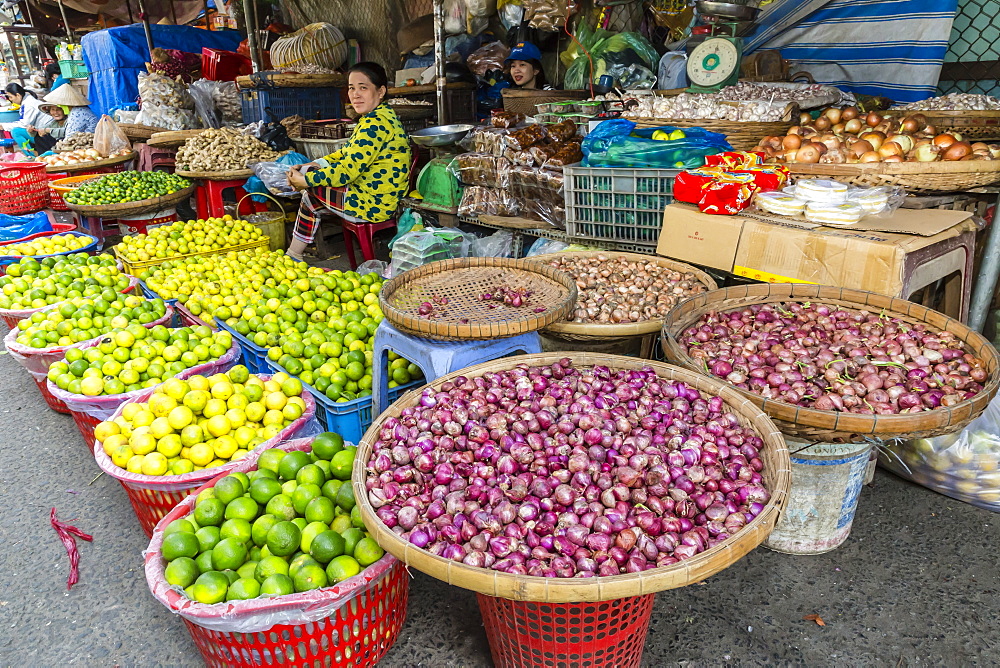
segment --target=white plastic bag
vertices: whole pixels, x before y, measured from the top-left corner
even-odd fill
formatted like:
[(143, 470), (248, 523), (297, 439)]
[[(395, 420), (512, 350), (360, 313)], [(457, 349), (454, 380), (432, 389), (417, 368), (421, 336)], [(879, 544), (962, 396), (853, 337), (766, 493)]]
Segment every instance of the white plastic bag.
[(513, 246), (513, 232), (506, 230), (500, 230), (494, 234), (474, 240), (470, 245), (469, 254), (472, 257), (511, 257)]

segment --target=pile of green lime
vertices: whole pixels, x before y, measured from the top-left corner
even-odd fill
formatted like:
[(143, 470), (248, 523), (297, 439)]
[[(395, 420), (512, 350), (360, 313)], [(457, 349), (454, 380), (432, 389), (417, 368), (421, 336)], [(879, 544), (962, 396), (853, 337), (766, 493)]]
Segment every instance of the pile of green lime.
[(75, 298), (67, 300), (47, 310), (35, 312), (28, 318), (18, 322), (17, 343), (33, 348), (47, 348), (55, 345), (66, 346), (96, 338), (116, 329), (126, 328), (133, 323), (144, 325), (160, 319), (166, 314), (166, 306), (162, 299), (148, 300), (140, 296), (115, 293), (109, 302), (102, 296), (95, 298)]
[(385, 553), (364, 529), (350, 482), (356, 447), (346, 446), (338, 434), (327, 432), (314, 438), (311, 452), (270, 449), (261, 453), (256, 472), (230, 474), (199, 494), (193, 513), (166, 526), (161, 552), (166, 563), (165, 578), (170, 585), (183, 588), (190, 599), (207, 604), (289, 594), (321, 588), (349, 579), (380, 559)]
[(158, 171), (148, 172), (125, 171), (120, 173), (108, 174), (94, 181), (90, 181), (66, 194), (63, 198), (69, 203), (79, 205), (106, 205), (140, 201), (174, 193), (189, 186), (190, 182), (186, 179), (175, 174)]
[(0, 309), (18, 309), (39, 308), (75, 297), (93, 297), (101, 295), (109, 302), (129, 286), (129, 278), (117, 268), (115, 259), (109, 255), (89, 256), (86, 252), (39, 259), (25, 258), (6, 267), (6, 275), (0, 277)]

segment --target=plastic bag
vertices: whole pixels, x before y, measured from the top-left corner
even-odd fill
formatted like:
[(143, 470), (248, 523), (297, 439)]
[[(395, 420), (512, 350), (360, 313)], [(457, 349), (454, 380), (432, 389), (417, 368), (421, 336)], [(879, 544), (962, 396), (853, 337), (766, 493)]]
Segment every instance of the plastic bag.
[(584, 166), (677, 169), (694, 168), (703, 165), (705, 156), (732, 150), (724, 135), (699, 128), (683, 128), (686, 138), (667, 141), (652, 140), (652, 134), (659, 130), (671, 132), (678, 128), (668, 127), (635, 129), (635, 123), (624, 119), (611, 119), (601, 123), (583, 140)]
[(489, 70), (503, 70), (505, 61), (511, 50), (501, 42), (497, 41), (483, 45), (469, 56), (466, 63), (470, 70), (479, 77), (484, 77)]
[(454, 228), (427, 228), (419, 231), (412, 231), (395, 240), (390, 268), (390, 273), (394, 277), (407, 270), (438, 260), (468, 257), (469, 247), (475, 237)]
[(544, 31), (555, 31), (562, 30), (566, 23), (568, 17), (578, 11), (578, 4), (573, 0), (523, 0), (524, 10), (524, 19), (529, 21), (529, 25), (533, 28)]
[[(259, 202), (264, 202), (268, 199), (260, 194), (252, 193), (273, 193), (279, 196), (290, 197), (299, 197), (300, 193), (289, 188), (287, 177), (287, 167), (310, 162), (309, 158), (301, 153), (291, 152), (274, 161), (263, 163), (255, 163), (252, 167), (256, 174), (248, 178), (244, 188), (245, 192), (250, 193), (253, 200)], [(262, 168), (262, 172), (268, 175), (267, 181), (257, 172), (257, 167), (263, 165), (276, 165), (282, 166), (280, 175), (278, 174), (279, 168), (273, 167)]]
[(847, 201), (861, 206), (867, 216), (873, 216), (879, 218), (890, 218), (903, 203), (907, 195), (905, 189), (898, 187), (883, 186), (870, 188), (850, 188), (847, 195)]
[(358, 266), (355, 272), (362, 276), (371, 273), (384, 277), (387, 273), (389, 268), (389, 264), (380, 260), (369, 260)]
[(995, 397), (983, 413), (960, 432), (926, 439), (887, 442), (879, 450), (879, 464), (894, 473), (945, 495), (994, 512), (1000, 512), (1000, 397)]
[(687, 54), (681, 51), (671, 51), (664, 54), (659, 61), (657, 83), (660, 90), (668, 90), (685, 87), (687, 83), (686, 67), (687, 61)]
[(131, 150), (131, 145), (127, 137), (115, 121), (109, 115), (103, 115), (99, 121), (94, 134), (94, 149), (98, 151), (102, 156), (109, 156), (113, 153), (124, 150)]
[(564, 89), (582, 89), (595, 82), (615, 66), (623, 66), (627, 68), (632, 65), (641, 65), (650, 70), (658, 64), (659, 56), (653, 45), (638, 32), (626, 32), (622, 33), (605, 33), (606, 36), (596, 41), (590, 50), (590, 58), (577, 58), (568, 69), (564, 81)]
[(467, 22), (465, 0), (444, 0), (444, 30), (446, 34), (455, 35), (465, 33), (467, 28)]
[(190, 84), (188, 89), (191, 96), (193, 98), (196, 110), (203, 126), (207, 128), (217, 128), (221, 127), (221, 120), (215, 108), (214, 102), (212, 98), (212, 90), (216, 82), (205, 79), (201, 79)]
[(295, 197), (301, 194), (289, 184), (288, 175), (292, 165), (276, 161), (257, 163), (252, 166), (254, 173), (262, 182), (264, 186), (271, 194), (281, 197)]
[[(169, 523), (193, 513), (198, 498), (192, 494), (170, 511), (154, 532), (148, 547), (143, 554), (146, 580), (154, 597), (170, 611), (204, 628), (227, 633), (255, 633), (267, 631), (276, 625), (299, 625), (322, 621), (336, 615), (337, 610), (348, 604), (357, 596), (378, 586), (398, 563), (397, 559), (388, 553), (356, 575), (339, 583), (318, 589), (281, 596), (229, 601), (210, 605), (199, 603), (186, 597), (178, 588), (170, 586), (165, 579), (165, 564), (161, 554), (163, 531)], [(248, 472), (254, 470), (262, 449), (258, 448), (227, 470), (233, 472)], [(298, 438), (276, 446), (285, 451), (310, 449), (312, 439)]]
[[(52, 223), (46, 211), (40, 211), (33, 214), (18, 216), (0, 214), (0, 241), (11, 241), (21, 239), (36, 234), (52, 231)], [(2, 247), (0, 247), (0, 254), (4, 253)]]
[(139, 73), (138, 78), (138, 87), (142, 108), (136, 119), (136, 123), (175, 131), (199, 127), (194, 100), (188, 91), (188, 87), (181, 81), (159, 74), (147, 74)]
[(530, 257), (563, 251), (570, 246), (564, 242), (543, 238), (539, 238), (531, 245), (525, 257)]
[(513, 232), (506, 230), (501, 230), (491, 235), (477, 239), (470, 244), (469, 255), (472, 257), (511, 257), (513, 246)]
[(465, 188), (458, 210), (459, 216), (471, 216), (488, 215), (506, 217), (517, 216), (520, 210), (519, 202), (505, 190), (473, 186)]

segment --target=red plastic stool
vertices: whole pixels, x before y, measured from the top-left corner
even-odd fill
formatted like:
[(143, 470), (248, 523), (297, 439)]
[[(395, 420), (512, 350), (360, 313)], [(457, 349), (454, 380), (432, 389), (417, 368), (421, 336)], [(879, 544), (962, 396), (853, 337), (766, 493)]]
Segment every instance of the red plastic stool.
[(201, 179), (197, 181), (196, 196), (197, 216), (202, 219), (221, 217), (225, 215), (223, 192), (228, 189), (233, 189), (237, 203), (237, 216), (243, 210), (248, 210), (248, 213), (259, 213), (269, 210), (266, 204), (259, 204), (248, 198), (240, 204), (240, 200), (247, 194), (244, 188), (247, 179), (215, 180)]
[(397, 223), (395, 214), (390, 220), (378, 223), (356, 222), (341, 218), (341, 222), (344, 232), (344, 242), (350, 265), (352, 269), (356, 269), (358, 265), (355, 258), (354, 249), (352, 238), (356, 238), (360, 247), (364, 261), (376, 260), (373, 244), (374, 233), (384, 229), (395, 228)]

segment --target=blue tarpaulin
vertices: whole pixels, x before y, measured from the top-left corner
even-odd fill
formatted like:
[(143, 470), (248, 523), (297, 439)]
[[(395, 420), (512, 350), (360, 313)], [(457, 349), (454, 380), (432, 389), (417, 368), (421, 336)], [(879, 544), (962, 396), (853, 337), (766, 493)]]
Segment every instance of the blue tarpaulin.
[[(143, 28), (140, 23), (127, 26), (107, 29), (89, 33), (83, 37), (84, 60), (91, 75), (89, 94), (92, 110), (99, 115), (111, 112), (114, 108), (126, 105), (135, 104), (138, 96), (137, 77), (140, 72), (145, 72), (145, 64), (150, 59)], [(236, 51), (243, 37), (236, 31), (211, 31), (185, 26), (163, 25), (151, 25), (154, 46), (166, 49), (175, 49), (186, 52), (200, 54), (203, 47), (232, 51)]]

